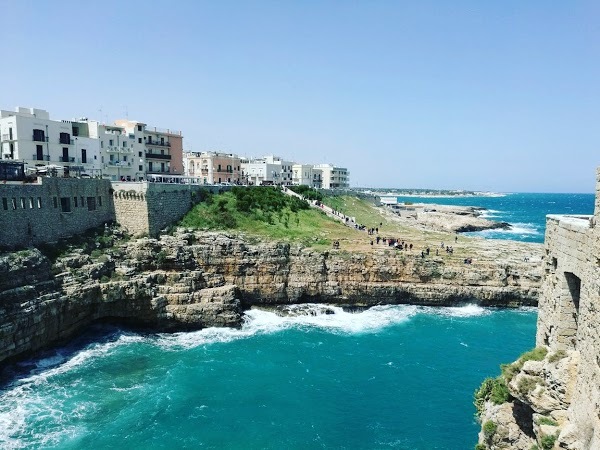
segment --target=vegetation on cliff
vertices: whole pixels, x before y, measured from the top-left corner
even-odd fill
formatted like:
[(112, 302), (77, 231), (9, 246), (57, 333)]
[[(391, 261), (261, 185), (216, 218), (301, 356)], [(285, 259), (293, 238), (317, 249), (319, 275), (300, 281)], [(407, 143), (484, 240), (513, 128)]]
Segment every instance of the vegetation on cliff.
[[(300, 241), (306, 245), (330, 246), (331, 241), (350, 232), (359, 233), (328, 217), (321, 211), (311, 208), (307, 202), (296, 197), (285, 195), (278, 189), (271, 187), (261, 187), (252, 189), (234, 188), (229, 192), (208, 196), (191, 210), (180, 222), (181, 226), (193, 229), (218, 230), (234, 230), (271, 238)], [(307, 189), (298, 193), (309, 198), (319, 197), (318, 192), (311, 189)]]

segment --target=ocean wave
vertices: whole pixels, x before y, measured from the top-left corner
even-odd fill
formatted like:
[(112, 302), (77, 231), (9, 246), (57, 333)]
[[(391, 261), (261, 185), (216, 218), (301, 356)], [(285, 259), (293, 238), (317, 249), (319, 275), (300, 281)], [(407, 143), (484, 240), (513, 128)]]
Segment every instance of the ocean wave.
[(542, 235), (542, 231), (537, 228), (534, 223), (515, 223), (511, 225), (511, 229), (492, 229), (473, 232), (465, 233), (465, 234), (483, 237), (485, 238), (496, 237), (524, 236), (537, 236)]

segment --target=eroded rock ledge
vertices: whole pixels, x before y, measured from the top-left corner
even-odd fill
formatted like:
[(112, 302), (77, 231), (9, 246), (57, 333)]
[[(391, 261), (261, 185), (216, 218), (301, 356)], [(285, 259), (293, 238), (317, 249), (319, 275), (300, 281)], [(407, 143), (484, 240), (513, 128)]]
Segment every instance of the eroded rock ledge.
[(353, 254), (337, 250), (321, 252), (284, 243), (253, 243), (221, 233), (195, 233), (180, 231), (173, 236), (163, 236), (159, 239), (140, 239), (122, 244), (94, 257), (79, 251), (60, 258), (53, 264), (36, 249), (0, 255), (0, 361), (38, 350), (69, 338), (94, 321), (102, 319), (117, 320), (157, 330), (183, 330), (214, 326), (240, 326), (243, 310), (253, 305), (315, 302), (352, 305), (400, 304), (451, 305), (469, 302), (492, 306), (536, 305), (540, 286), (540, 268), (536, 265), (509, 265), (500, 261), (470, 265), (449, 265), (441, 258), (426, 259), (400, 252), (382, 250), (364, 254)]

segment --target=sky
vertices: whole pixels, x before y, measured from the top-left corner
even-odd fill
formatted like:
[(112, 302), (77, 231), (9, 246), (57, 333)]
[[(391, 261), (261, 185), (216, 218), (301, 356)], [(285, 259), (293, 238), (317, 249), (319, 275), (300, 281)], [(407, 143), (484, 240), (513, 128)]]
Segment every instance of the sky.
[(594, 192), (596, 167), (600, 164), (600, 1), (513, 0), (493, 1), (444, 0), (386, 1), (227, 1), (64, 1), (0, 0), (2, 57), (0, 65), (0, 108), (12, 110), (18, 105), (46, 109), (54, 120), (86, 117), (107, 122), (125, 118), (184, 132), (184, 150), (233, 152), (249, 158), (272, 154), (301, 163), (332, 163), (349, 169), (351, 186), (480, 190), (502, 192)]

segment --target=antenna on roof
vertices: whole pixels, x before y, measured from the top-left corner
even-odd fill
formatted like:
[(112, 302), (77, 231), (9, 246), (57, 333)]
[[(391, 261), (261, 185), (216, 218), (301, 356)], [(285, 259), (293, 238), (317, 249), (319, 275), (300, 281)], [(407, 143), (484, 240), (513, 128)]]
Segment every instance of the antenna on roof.
[(128, 108), (126, 104), (125, 106), (125, 116), (128, 121)]

